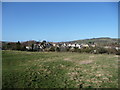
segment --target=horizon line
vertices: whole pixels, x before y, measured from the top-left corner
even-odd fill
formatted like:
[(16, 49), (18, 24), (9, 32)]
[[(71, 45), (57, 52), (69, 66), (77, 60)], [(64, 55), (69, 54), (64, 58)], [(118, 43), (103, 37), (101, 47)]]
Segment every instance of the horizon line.
[[(18, 41), (14, 40), (16, 41), (3, 40), (2, 41), (3, 42), (16, 42), (20, 41), (21, 42), (32, 41), (36, 41), (40, 42), (46, 40), (44, 41), (51, 42), (69, 42), (73, 41), (82, 40), (92, 39), (105, 38), (115, 39), (119, 39), (120, 37), (92, 37), (94, 38), (90, 38), (78, 39), (72, 40), (60, 41), (52, 41), (44, 39), (40, 40), (30, 39), (32, 40), (16, 40)], [(1, 41), (0, 41), (0, 42), (1, 42)]]

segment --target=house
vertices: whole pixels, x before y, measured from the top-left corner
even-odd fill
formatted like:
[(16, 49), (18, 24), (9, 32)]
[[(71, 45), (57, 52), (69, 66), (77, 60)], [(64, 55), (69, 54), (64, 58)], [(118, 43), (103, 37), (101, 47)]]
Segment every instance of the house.
[(28, 46), (26, 46), (27, 51), (28, 50), (32, 49), (32, 47)]
[(56, 46), (56, 44), (54, 43), (51, 45)]
[(64, 47), (66, 47), (68, 45), (65, 43), (61, 45)]
[(80, 44), (76, 44), (75, 48), (76, 47), (78, 47), (80, 50), (82, 48)]
[(81, 46), (82, 45), (78, 44), (74, 43), (76, 44), (68, 44), (68, 47), (73, 47), (71, 48), (78, 47), (80, 50)]
[(82, 47), (86, 47), (86, 48), (90, 46), (87, 44), (81, 44)]
[(117, 51), (120, 50), (120, 47), (115, 47), (115, 48)]
[(96, 45), (94, 44), (92, 45), (90, 46), (92, 47), (96, 47)]

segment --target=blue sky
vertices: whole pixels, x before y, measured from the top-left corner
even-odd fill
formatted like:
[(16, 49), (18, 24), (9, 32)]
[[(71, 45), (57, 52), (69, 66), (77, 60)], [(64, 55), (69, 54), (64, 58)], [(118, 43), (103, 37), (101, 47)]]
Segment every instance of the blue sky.
[(37, 40), (44, 40), (57, 42), (60, 41), (69, 41), (82, 39), (93, 38), (102, 37), (106, 37), (117, 38), (118, 36), (118, 3), (116, 2), (33, 2), (8, 2), (4, 2), (2, 8), (3, 21), (2, 26), (3, 26), (2, 35), (2, 40), (5, 41), (18, 41)]

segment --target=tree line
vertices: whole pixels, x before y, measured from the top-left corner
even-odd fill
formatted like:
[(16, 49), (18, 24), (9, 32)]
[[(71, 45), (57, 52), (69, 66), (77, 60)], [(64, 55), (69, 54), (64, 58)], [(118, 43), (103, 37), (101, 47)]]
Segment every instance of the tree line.
[[(44, 46), (42, 51), (53, 52), (74, 52), (85, 53), (100, 54), (106, 54), (104, 53), (109, 54), (113, 54), (120, 55), (120, 50), (116, 50), (115, 48), (106, 48), (97, 46), (95, 47), (84, 47), (80, 49), (77, 47), (71, 48), (73, 47), (59, 47), (53, 46), (49, 47), (49, 48), (44, 45), (46, 42), (47, 41), (43, 41), (42, 43), (41, 41), (41, 45), (43, 45)], [(39, 43), (39, 42), (31, 41), (22, 43), (21, 44), (19, 40), (18, 42), (14, 43), (16, 42), (12, 43), (14, 42), (8, 43), (3, 43), (2, 46), (2, 50), (12, 50), (27, 51), (41, 51), (38, 49), (34, 49), (34, 44)], [(30, 50), (26, 49), (27, 44), (28, 45), (32, 47), (31, 48)]]

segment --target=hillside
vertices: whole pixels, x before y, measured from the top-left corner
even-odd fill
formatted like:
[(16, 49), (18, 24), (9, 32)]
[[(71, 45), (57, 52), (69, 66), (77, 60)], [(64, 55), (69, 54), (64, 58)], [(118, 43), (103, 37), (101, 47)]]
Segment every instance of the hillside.
[(116, 38), (91, 38), (93, 39), (88, 39), (80, 40), (70, 41), (66, 43), (80, 43), (78, 44), (85, 43), (96, 43), (102, 45), (110, 44), (117, 43), (118, 43), (118, 39)]

